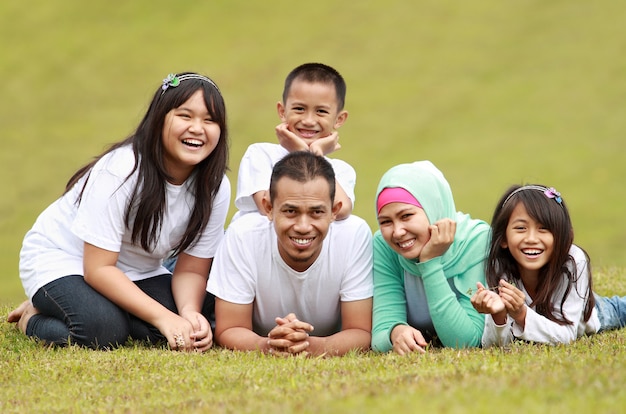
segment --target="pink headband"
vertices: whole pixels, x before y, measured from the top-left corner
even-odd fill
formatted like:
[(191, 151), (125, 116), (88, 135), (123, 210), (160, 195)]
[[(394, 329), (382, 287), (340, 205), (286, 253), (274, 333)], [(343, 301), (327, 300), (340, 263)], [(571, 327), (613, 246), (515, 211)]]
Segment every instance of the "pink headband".
[(382, 190), (378, 196), (377, 205), (377, 214), (379, 214), (381, 209), (386, 205), (391, 203), (398, 202), (414, 205), (420, 208), (423, 208), (416, 198), (409, 192), (403, 188), (397, 187), (389, 187)]

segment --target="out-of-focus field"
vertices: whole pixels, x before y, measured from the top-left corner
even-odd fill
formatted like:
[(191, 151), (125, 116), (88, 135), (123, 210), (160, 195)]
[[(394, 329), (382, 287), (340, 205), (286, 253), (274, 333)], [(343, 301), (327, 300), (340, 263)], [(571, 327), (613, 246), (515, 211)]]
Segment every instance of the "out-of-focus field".
[(231, 131), (231, 182), (235, 188), (239, 161), (249, 143), (275, 140), (273, 129), (278, 121), (275, 109), (286, 73), (301, 62), (322, 61), (335, 67), (347, 78), (349, 119), (341, 131), (342, 150), (333, 155), (351, 163), (358, 172), (355, 212), (375, 227), (373, 199), (377, 181), (385, 170), (397, 163), (429, 158), (444, 171), (456, 195), (457, 208), (488, 221), (497, 198), (511, 183), (538, 182), (556, 187), (563, 195), (573, 215), (577, 242), (588, 250), (597, 268), (625, 267), (626, 225), (623, 221), (626, 169), (626, 104), (626, 8), (618, 1), (515, 1), (370, 1), (338, 3), (326, 0), (303, 4), (281, 0), (272, 2), (214, 1), (194, 4), (159, 1), (110, 2), (65, 0), (60, 2), (6, 0), (0, 3), (0, 175), (3, 181), (0, 202), (0, 304), (14, 304), (25, 298), (18, 277), (18, 255), (22, 237), (40, 212), (61, 193), (70, 174), (109, 144), (130, 134), (145, 111), (149, 98), (167, 73), (188, 70), (202, 71), (217, 81), (227, 101)]

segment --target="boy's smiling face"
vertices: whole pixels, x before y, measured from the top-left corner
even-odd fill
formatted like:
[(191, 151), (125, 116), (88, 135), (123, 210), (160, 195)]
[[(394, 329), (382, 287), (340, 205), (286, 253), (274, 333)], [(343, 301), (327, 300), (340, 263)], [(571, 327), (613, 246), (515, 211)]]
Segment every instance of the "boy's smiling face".
[(288, 129), (295, 134), (309, 145), (317, 139), (329, 136), (333, 131), (343, 125), (347, 117), (347, 112), (338, 110), (338, 101), (334, 85), (330, 83), (308, 82), (296, 78), (291, 85), (286, 102), (278, 102), (277, 108), (280, 119), (287, 124)]

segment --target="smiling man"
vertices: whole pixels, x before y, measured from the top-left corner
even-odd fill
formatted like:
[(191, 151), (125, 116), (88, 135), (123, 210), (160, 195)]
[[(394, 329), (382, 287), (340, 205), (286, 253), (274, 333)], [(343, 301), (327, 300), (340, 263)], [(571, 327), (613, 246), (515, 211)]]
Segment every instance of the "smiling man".
[(270, 183), (269, 198), (262, 200), (268, 216), (247, 215), (232, 223), (215, 257), (207, 289), (216, 296), (216, 322), (215, 337), (218, 344), (231, 349), (244, 350), (259, 350), (281, 356), (304, 353), (311, 355), (341, 355), (353, 349), (368, 349), (371, 337), (372, 296), (373, 292), (371, 231), (365, 221), (353, 215), (344, 220), (334, 221), (342, 203), (335, 200), (335, 178), (332, 166), (324, 158), (308, 152), (294, 152), (287, 155), (274, 166)]

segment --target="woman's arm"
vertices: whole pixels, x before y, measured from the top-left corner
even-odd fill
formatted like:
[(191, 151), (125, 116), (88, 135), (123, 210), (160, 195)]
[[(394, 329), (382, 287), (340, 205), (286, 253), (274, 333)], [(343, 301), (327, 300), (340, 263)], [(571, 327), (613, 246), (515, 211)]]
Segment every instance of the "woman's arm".
[[(464, 291), (457, 295), (453, 290), (443, 269), (440, 256), (418, 265), (421, 269), (424, 286), (428, 302), (428, 306), (435, 329), (439, 338), (444, 346), (457, 348), (474, 347), (480, 345), (484, 327), (484, 316), (477, 312), (472, 305), (469, 297)], [(484, 281), (484, 265), (482, 261), (466, 270), (463, 275), (455, 276), (464, 280)]]
[(373, 316), (372, 349), (379, 352), (389, 352), (393, 346), (390, 338), (391, 332), (395, 326), (402, 324), (407, 326), (406, 303), (403, 275), (404, 271), (398, 263), (397, 255), (386, 243), (380, 233), (376, 232), (373, 239), (374, 281)]

